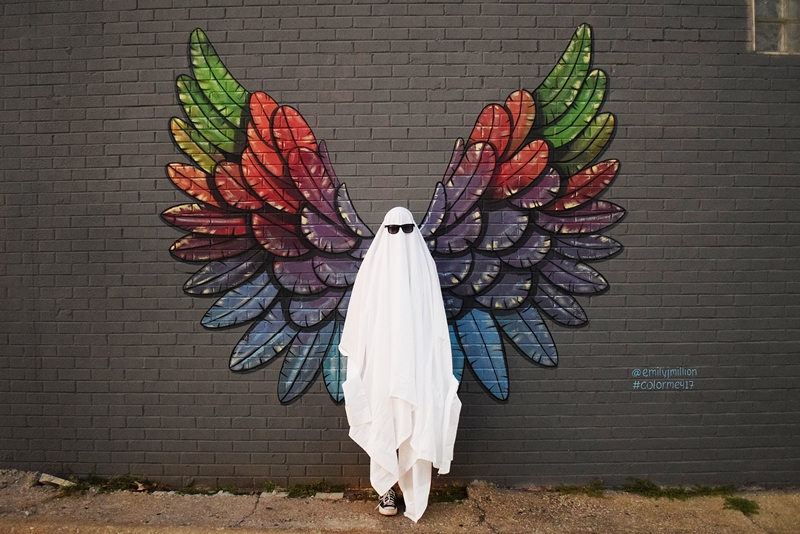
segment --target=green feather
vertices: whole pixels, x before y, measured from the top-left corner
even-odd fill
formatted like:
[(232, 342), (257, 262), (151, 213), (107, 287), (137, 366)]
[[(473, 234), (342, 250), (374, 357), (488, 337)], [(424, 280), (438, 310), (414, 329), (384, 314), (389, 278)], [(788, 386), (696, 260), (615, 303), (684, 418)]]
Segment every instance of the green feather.
[(551, 164), (559, 171), (562, 176), (571, 176), (588, 165), (601, 153), (612, 136), (615, 126), (614, 116), (610, 113), (603, 113), (596, 116), (592, 122), (571, 142), (565, 146), (551, 152)]
[(219, 149), (233, 154), (237, 148), (241, 151), (244, 147), (238, 147), (236, 140), (237, 128), (222, 116), (214, 106), (209, 102), (197, 81), (186, 75), (180, 75), (177, 80), (178, 95), (187, 117), (196, 130)]
[(188, 156), (202, 169), (210, 175), (217, 163), (224, 160), (224, 156), (191, 125), (174, 116), (170, 123), (171, 132), (174, 140), (181, 150)]
[(226, 118), (236, 128), (242, 128), (244, 112), (248, 104), (250, 93), (236, 81), (219, 58), (215, 50), (202, 30), (197, 29), (191, 34), (190, 51), (193, 75), (206, 98), (211, 103), (221, 116)]
[(541, 129), (541, 137), (550, 142), (555, 149), (567, 144), (577, 137), (591, 122), (597, 114), (603, 102), (607, 81), (605, 73), (599, 70), (594, 70), (589, 74), (576, 99), (563, 115), (554, 122)]
[(539, 87), (534, 91), (534, 99), (537, 104), (537, 123), (545, 125), (549, 124), (566, 111), (578, 95), (590, 66), (591, 58), (591, 28), (583, 23), (576, 31), (570, 43), (559, 61)]

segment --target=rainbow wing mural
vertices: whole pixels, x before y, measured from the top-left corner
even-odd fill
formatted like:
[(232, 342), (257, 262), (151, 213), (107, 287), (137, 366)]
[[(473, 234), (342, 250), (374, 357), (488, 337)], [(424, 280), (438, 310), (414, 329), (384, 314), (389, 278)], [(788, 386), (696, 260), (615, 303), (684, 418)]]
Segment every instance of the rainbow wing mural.
[[(342, 402), (346, 363), (337, 350), (353, 282), (374, 235), (358, 216), (345, 186), (334, 173), (326, 147), (295, 108), (277, 103), (264, 92), (249, 93), (231, 75), (204, 34), (199, 28), (192, 33), (189, 49), (192, 74), (177, 77), (177, 91), (185, 117), (171, 119), (172, 138), (188, 160), (167, 165), (167, 176), (193, 200), (162, 212), (163, 221), (187, 233), (169, 248), (176, 259), (204, 264), (182, 287), (189, 295), (218, 297), (200, 322), (209, 329), (251, 325), (230, 354), (231, 371), (248, 371), (282, 358), (278, 390), (279, 401), (288, 403), (302, 395), (320, 372), (333, 401)], [(504, 102), (487, 105), (480, 113), (468, 140), (458, 139), (442, 181), (437, 184), (420, 229), (437, 264), (450, 327), (454, 373), (460, 381), (466, 365), (491, 395), (503, 401), (510, 394), (505, 349), (511, 345), (537, 365), (557, 366), (558, 352), (544, 318), (565, 326), (580, 326), (589, 320), (575, 297), (605, 291), (608, 282), (588, 262), (608, 258), (622, 249), (618, 242), (599, 233), (623, 217), (624, 208), (598, 198), (618, 173), (618, 160), (597, 161), (614, 132), (614, 116), (600, 111), (607, 84), (605, 72), (591, 69), (591, 28), (581, 24), (560, 60), (537, 89), (513, 91)]]

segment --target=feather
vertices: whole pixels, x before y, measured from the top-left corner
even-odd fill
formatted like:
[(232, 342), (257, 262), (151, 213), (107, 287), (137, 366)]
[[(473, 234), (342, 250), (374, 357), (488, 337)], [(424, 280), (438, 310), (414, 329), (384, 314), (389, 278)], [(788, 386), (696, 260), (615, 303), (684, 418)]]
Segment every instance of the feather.
[(193, 74), (203, 92), (221, 115), (238, 128), (242, 126), (242, 112), (247, 103), (249, 93), (231, 75), (218, 56), (202, 30), (197, 29), (191, 34), (190, 47), (190, 55)]
[(585, 264), (569, 259), (555, 256), (540, 266), (540, 272), (551, 282), (562, 289), (570, 293), (589, 294), (601, 292), (608, 287), (608, 283), (596, 270)]
[(306, 148), (312, 151), (316, 152), (318, 147), (313, 132), (299, 112), (290, 106), (280, 106), (275, 112), (272, 119), (272, 133), (277, 147), (281, 153), (285, 155), (295, 148), (300, 147)]
[(556, 367), (558, 360), (557, 349), (550, 333), (539, 312), (531, 305), (506, 312), (495, 312), (494, 317), (501, 329), (506, 334), (513, 345), (524, 355), (535, 363), (548, 367)]
[(341, 403), (344, 399), (344, 395), (342, 385), (346, 379), (347, 363), (347, 357), (338, 350), (338, 347), (344, 323), (341, 317), (338, 314), (334, 319), (334, 327), (331, 341), (323, 358), (322, 365), (323, 377), (327, 391), (335, 403)]
[(472, 264), (472, 254), (468, 252), (457, 256), (435, 254), (434, 259), (437, 266), (437, 271), (439, 276), (440, 286), (444, 289), (453, 287), (463, 282), (469, 274)]
[(353, 285), (358, 272), (360, 262), (348, 255), (338, 255), (333, 257), (320, 255), (315, 255), (312, 260), (314, 271), (320, 281), (329, 287), (345, 288)]
[(263, 212), (259, 214), (253, 214), (251, 218), (251, 224), (255, 238), (265, 250), (277, 256), (284, 257), (295, 257), (303, 255), (310, 250), (301, 236), (297, 218), (292, 214), (281, 212)]
[(478, 309), (473, 309), (455, 323), (460, 341), (469, 364), (478, 379), (494, 397), (500, 400), (505, 400), (508, 396), (508, 378), (501, 337), (494, 320), (490, 314)]
[(489, 143), (475, 143), (467, 147), (464, 157), (451, 175), (443, 181), (447, 206), (445, 224), (449, 226), (453, 224), (472, 208), (481, 197), (491, 179), (494, 169), (496, 159), (494, 150)]
[(348, 233), (346, 229), (337, 225), (321, 215), (309, 206), (302, 208), (300, 225), (303, 236), (316, 248), (321, 251), (335, 254), (347, 252), (354, 248), (358, 240), (358, 238)]
[(453, 295), (448, 292), (443, 293), (443, 298), (446, 314), (448, 320), (452, 319), (460, 314), (463, 304), (463, 300)]
[(479, 293), (485, 290), (499, 276), (501, 269), (501, 260), (494, 255), (488, 256), (476, 251), (472, 251), (473, 255), (472, 266), (471, 272), (464, 281), (451, 289), (452, 292), (461, 296), (471, 296)]
[(486, 232), (483, 240), (475, 248), (486, 251), (499, 251), (507, 249), (516, 244), (522, 237), (528, 225), (528, 215), (510, 206), (506, 206), (502, 209), (488, 210), (485, 216), (486, 221)]
[(224, 118), (208, 100), (197, 82), (192, 78), (186, 75), (180, 75), (177, 79), (176, 83), (179, 99), (183, 105), (184, 112), (191, 123), (200, 134), (217, 148), (222, 151), (230, 153), (240, 152), (243, 147), (244, 135), (230, 122)]
[(511, 140), (507, 150), (507, 154), (514, 154), (527, 137), (534, 123), (536, 111), (535, 103), (532, 94), (525, 90), (519, 90), (511, 93), (504, 103), (505, 107), (511, 118), (512, 125)]
[(540, 277), (537, 283), (536, 291), (533, 298), (540, 309), (542, 311), (557, 323), (568, 326), (579, 326), (585, 324), (588, 320), (585, 312), (575, 298), (570, 295), (565, 293), (542, 277)]
[(516, 268), (529, 268), (534, 266), (545, 258), (551, 246), (551, 239), (550, 235), (541, 233), (538, 228), (534, 227), (534, 229), (528, 236), (524, 236), (517, 244), (517, 246), (508, 248), (498, 254), (500, 258), (504, 263)]
[(592, 233), (603, 229), (617, 222), (626, 212), (623, 208), (613, 203), (595, 200), (588, 203), (575, 210), (558, 214), (540, 213), (536, 223), (543, 228), (557, 234), (579, 234)]
[(319, 293), (327, 289), (327, 286), (318, 279), (314, 272), (313, 263), (313, 257), (308, 257), (301, 259), (292, 259), (291, 261), (277, 260), (273, 263), (273, 268), (275, 276), (282, 286), (294, 294), (303, 295), (307, 295)]
[(211, 174), (216, 164), (224, 160), (224, 156), (220, 153), (214, 145), (208, 141), (191, 125), (178, 118), (173, 117), (170, 122), (170, 129), (174, 140), (182, 152), (190, 158), (206, 173)]
[(359, 237), (373, 237), (371, 230), (362, 222), (355, 209), (351, 201), (345, 184), (341, 184), (337, 191), (336, 202), (336, 206), (339, 218), (345, 225)]
[(217, 166), (214, 173), (214, 182), (216, 187), (223, 199), (229, 206), (242, 210), (254, 211), (264, 207), (264, 203), (249, 190), (241, 173), (241, 169), (239, 165), (235, 163), (226, 161)]
[(253, 240), (248, 238), (223, 236), (223, 237), (204, 235), (188, 234), (175, 241), (170, 248), (170, 253), (175, 257), (184, 261), (195, 262), (203, 262), (233, 257), (243, 252), (258, 244)]
[(264, 139), (270, 139), (270, 134), (269, 129), (265, 132), (257, 129), (253, 123), (249, 123), (247, 129), (248, 147), (251, 153), (255, 156), (258, 163), (263, 166), (267, 173), (283, 183), (290, 185), (291, 181), (287, 178), (288, 174), (283, 156), (277, 150), (274, 146)]
[(229, 290), (243, 283), (262, 267), (267, 255), (261, 250), (251, 250), (232, 258), (210, 262), (194, 274), (183, 286), (185, 292), (192, 295), (210, 295)]
[(532, 276), (530, 270), (515, 271), (505, 270), (500, 275), (489, 287), (486, 292), (474, 298), (480, 304), (491, 310), (499, 310), (512, 309), (521, 305), (528, 297), (531, 287), (531, 280)]
[(206, 313), (201, 322), (205, 328), (221, 328), (228, 327), (251, 321), (260, 315), (273, 304), (275, 298), (278, 294), (279, 290), (278, 286), (272, 283), (271, 276), (268, 272), (263, 272), (247, 282), (232, 289), (219, 299), (215, 303)]
[(582, 24), (575, 32), (570, 43), (562, 56), (546, 78), (534, 92), (534, 99), (537, 104), (539, 112), (536, 120), (542, 124), (549, 124), (564, 113), (576, 98), (578, 92), (586, 77), (590, 66), (592, 46), (591, 37), (591, 28), (586, 24)]
[(596, 197), (607, 188), (618, 172), (619, 160), (607, 160), (586, 168), (571, 177), (567, 181), (566, 188), (555, 202), (547, 207), (547, 211), (560, 211), (573, 209)]
[(241, 168), (242, 174), (250, 188), (262, 199), (276, 209), (292, 213), (296, 213), (304, 202), (303, 196), (296, 188), (290, 179), (282, 175), (273, 174), (259, 159), (249, 146), (243, 151)]
[(263, 92), (256, 92), (251, 95), (249, 102), (249, 108), (254, 128), (253, 132), (248, 133), (248, 137), (252, 136), (254, 132), (263, 133), (262, 141), (267, 140), (272, 144), (272, 138), (271, 134), (272, 126), (272, 117), (279, 106), (269, 95)]
[(468, 146), (478, 143), (487, 143), (493, 147), (498, 159), (504, 154), (509, 143), (512, 134), (511, 129), (511, 116), (508, 110), (504, 107), (498, 104), (490, 104), (483, 109), (477, 120), (467, 143)]
[(449, 227), (446, 231), (442, 232), (434, 239), (435, 243), (434, 250), (439, 253), (450, 254), (461, 252), (470, 247), (478, 238), (481, 233), (483, 222), (481, 212), (479, 208), (475, 208), (473, 211), (463, 218), (454, 226)]
[(298, 330), (285, 319), (281, 306), (277, 305), (272, 308), (262, 319), (252, 325), (233, 350), (230, 358), (229, 367), (232, 371), (247, 371), (265, 364), (285, 351), (298, 334)]
[(167, 223), (186, 231), (202, 234), (218, 236), (245, 236), (249, 232), (246, 221), (247, 216), (243, 214), (228, 214), (218, 209), (204, 206), (200, 204), (182, 204), (170, 208), (162, 212), (161, 216)]
[(188, 195), (203, 203), (218, 207), (220, 206), (210, 189), (208, 180), (209, 174), (197, 167), (180, 163), (172, 163), (167, 166), (167, 172), (168, 176), (175, 186)]
[(530, 210), (539, 208), (552, 202), (557, 195), (561, 187), (559, 173), (550, 167), (543, 175), (531, 185), (517, 194), (509, 198), (510, 203), (520, 208)]
[(454, 324), (449, 322), (448, 325), (452, 356), (452, 361), (453, 373), (459, 384), (462, 380), (465, 361), (465, 354), (455, 326)]
[(547, 165), (549, 150), (544, 140), (537, 140), (528, 144), (511, 158), (498, 167), (497, 172), (493, 178), (487, 191), (489, 199), (499, 200), (514, 195), (532, 183), (540, 175)]
[(420, 231), (424, 239), (426, 239), (432, 236), (437, 232), (445, 218), (446, 210), (446, 206), (445, 189), (441, 182), (437, 182), (431, 202), (420, 226)]
[(321, 295), (314, 295), (308, 296), (300, 295), (296, 295), (291, 298), (288, 309), (290, 318), (294, 323), (302, 328), (312, 327), (318, 324), (324, 320), (335, 310), (343, 295), (344, 291), (336, 289), (324, 291)]
[(622, 249), (622, 245), (615, 240), (599, 234), (591, 234), (574, 236), (564, 235), (558, 235), (554, 242), (555, 250), (563, 256), (579, 260), (597, 260), (606, 258), (613, 255)]
[(324, 356), (327, 351), (331, 341), (333, 330), (333, 321), (327, 321), (320, 330), (304, 330), (300, 331), (290, 345), (281, 368), (278, 386), (278, 394), (280, 402), (287, 403), (298, 397), (309, 387), (319, 370)]
[(551, 151), (551, 157), (550, 164), (555, 167), (565, 176), (573, 175), (593, 161), (603, 150), (613, 134), (615, 126), (615, 120), (613, 115), (609, 113), (603, 113), (598, 115), (583, 132), (570, 143), (556, 150)]
[(554, 148), (558, 148), (574, 140), (591, 122), (597, 114), (603, 102), (607, 81), (605, 73), (599, 70), (593, 70), (587, 77), (577, 97), (564, 114), (554, 122), (542, 128), (538, 134), (549, 142)]
[(331, 221), (339, 222), (335, 205), (336, 191), (323, 163), (318, 154), (306, 148), (301, 148), (292, 149), (287, 156), (287, 162), (290, 175), (296, 187), (310, 204), (320, 213)]

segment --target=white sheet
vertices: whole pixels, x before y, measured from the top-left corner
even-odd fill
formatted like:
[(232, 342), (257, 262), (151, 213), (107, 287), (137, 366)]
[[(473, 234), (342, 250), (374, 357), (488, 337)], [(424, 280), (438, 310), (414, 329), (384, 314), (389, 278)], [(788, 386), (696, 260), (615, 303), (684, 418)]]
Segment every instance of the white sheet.
[(452, 359), (447, 321), (435, 264), (416, 225), (411, 233), (389, 234), (385, 225), (414, 223), (412, 213), (398, 206), (388, 212), (359, 270), (352, 293), (339, 349), (347, 359), (347, 377), (343, 387), (351, 438), (367, 452), (371, 458), (370, 477), (374, 489), (382, 495), (398, 481), (406, 503), (406, 516), (416, 522), (426, 510), (430, 485), (432, 465), (441, 474), (449, 473), (461, 404), (457, 396), (458, 383), (452, 372)]

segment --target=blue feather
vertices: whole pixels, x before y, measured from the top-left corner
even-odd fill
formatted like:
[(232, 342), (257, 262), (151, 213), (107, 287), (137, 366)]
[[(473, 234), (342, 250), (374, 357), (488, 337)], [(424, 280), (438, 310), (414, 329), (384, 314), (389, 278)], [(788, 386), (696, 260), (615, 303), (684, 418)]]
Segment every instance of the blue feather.
[(185, 292), (192, 295), (210, 295), (231, 289), (241, 284), (253, 275), (265, 263), (266, 253), (262, 250), (251, 250), (231, 258), (210, 262), (194, 274), (183, 286)]
[(307, 329), (299, 332), (290, 346), (283, 363), (278, 384), (278, 395), (281, 402), (288, 403), (301, 395), (310, 385), (319, 371), (324, 355), (328, 350), (332, 339), (334, 321), (327, 321), (321, 329), (311, 331)]
[(280, 354), (293, 342), (298, 333), (297, 329), (289, 323), (285, 317), (281, 305), (276, 305), (259, 322), (255, 323), (241, 339), (233, 351), (230, 358), (229, 367), (232, 371), (244, 371), (252, 369), (264, 364)]
[(463, 376), (465, 357), (463, 348), (459, 339), (456, 324), (448, 323), (452, 355), (452, 360), (453, 374), (460, 384)]
[(222, 328), (247, 322), (252, 320), (269, 308), (279, 291), (279, 286), (271, 283), (271, 274), (264, 272), (242, 285), (231, 290), (219, 299), (215, 303), (206, 313), (201, 322), (205, 328)]
[(338, 346), (340, 341), (344, 323), (343, 319), (337, 313), (334, 320), (334, 328), (330, 344), (324, 356), (322, 364), (323, 376), (327, 390), (333, 400), (337, 403), (341, 402), (344, 398), (342, 387), (343, 382), (346, 380), (347, 368), (347, 357), (338, 350)]
[(516, 309), (507, 313), (494, 313), (495, 319), (515, 347), (534, 362), (544, 366), (552, 367), (557, 365), (558, 360), (557, 349), (550, 333), (540, 314), (535, 307), (529, 305), (522, 309)]
[(489, 313), (478, 309), (474, 309), (456, 322), (461, 343), (468, 361), (477, 378), (496, 399), (505, 400), (508, 396), (508, 377), (501, 337), (493, 318)]

